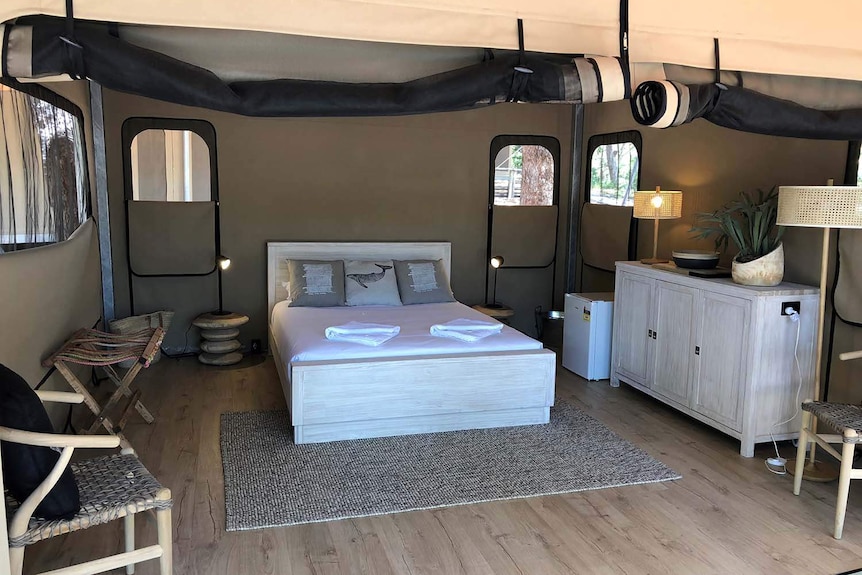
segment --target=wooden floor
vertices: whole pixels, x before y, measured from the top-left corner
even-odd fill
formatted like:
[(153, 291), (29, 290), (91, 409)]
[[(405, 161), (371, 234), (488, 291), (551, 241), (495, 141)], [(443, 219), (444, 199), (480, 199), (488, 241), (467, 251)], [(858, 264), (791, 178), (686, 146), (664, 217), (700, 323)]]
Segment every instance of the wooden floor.
[[(281, 408), (284, 404), (272, 359), (248, 362), (235, 369), (201, 367), (194, 359), (163, 360), (140, 376), (145, 402), (157, 416), (156, 424), (130, 423), (128, 435), (147, 467), (174, 492), (175, 574), (188, 574), (480, 574), (624, 573), (629, 574), (725, 574), (768, 573), (831, 574), (862, 567), (862, 498), (851, 494), (844, 541), (830, 537), (836, 484), (804, 484), (802, 497), (792, 496), (790, 476), (773, 476), (763, 465), (771, 450), (761, 445), (754, 460), (738, 457), (738, 443), (626, 387), (610, 388), (606, 382), (589, 384), (560, 368), (557, 392), (683, 475), (680, 481), (455, 507), (292, 527), (225, 533), (223, 479), (219, 448), (219, 414), (226, 411)], [(31, 546), (28, 550), (25, 573), (59, 567), (121, 550), (122, 540), (120, 521)], [(155, 541), (155, 522), (141, 518), (138, 525), (138, 545)], [(157, 573), (156, 564), (141, 564), (137, 572), (142, 575)]]

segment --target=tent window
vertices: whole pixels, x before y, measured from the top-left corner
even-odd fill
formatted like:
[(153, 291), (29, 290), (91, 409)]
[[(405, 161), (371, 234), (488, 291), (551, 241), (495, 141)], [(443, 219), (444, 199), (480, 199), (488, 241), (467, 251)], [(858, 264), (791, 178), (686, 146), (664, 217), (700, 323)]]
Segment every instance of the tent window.
[(89, 216), (89, 190), (82, 113), (74, 104), (39, 86), (0, 84), (0, 252), (10, 252), (66, 240)]
[(190, 130), (146, 129), (135, 136), (131, 144), (132, 199), (137, 201), (204, 202), (211, 201), (210, 151), (206, 142), (196, 133)]
[(549, 206), (554, 204), (555, 176), (555, 163), (554, 156), (548, 148), (542, 145), (524, 145), (512, 144), (503, 146), (496, 155), (494, 162), (494, 170), (493, 193), (494, 205), (515, 206)]
[(587, 198), (590, 203), (620, 206), (633, 206), (633, 196), (639, 185), (641, 140), (639, 132), (622, 132), (591, 137), (588, 145), (589, 159), (589, 188)]

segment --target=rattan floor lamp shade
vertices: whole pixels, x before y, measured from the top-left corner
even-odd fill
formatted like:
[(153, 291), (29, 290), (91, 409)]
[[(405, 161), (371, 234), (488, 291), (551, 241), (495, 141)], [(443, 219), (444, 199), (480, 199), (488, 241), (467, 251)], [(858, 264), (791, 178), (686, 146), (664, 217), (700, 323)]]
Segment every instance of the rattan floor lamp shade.
[(643, 264), (666, 263), (669, 260), (657, 259), (657, 251), (659, 220), (680, 218), (682, 214), (682, 192), (661, 190), (659, 186), (655, 191), (635, 191), (634, 198), (633, 217), (640, 219), (654, 219), (654, 227), (653, 250), (652, 258), (640, 260)]
[[(822, 349), (829, 254), (830, 232), (832, 228), (862, 228), (862, 187), (836, 186), (783, 186), (779, 188), (777, 224), (784, 226), (823, 228), (820, 282), (820, 294), (817, 342), (814, 382), (814, 400), (820, 400), (820, 368), (822, 361)], [(813, 480), (826, 480), (838, 477), (833, 471), (819, 466), (815, 459), (815, 444), (812, 444), (810, 459), (805, 468), (803, 478)], [(788, 469), (792, 469), (793, 465), (788, 465)]]

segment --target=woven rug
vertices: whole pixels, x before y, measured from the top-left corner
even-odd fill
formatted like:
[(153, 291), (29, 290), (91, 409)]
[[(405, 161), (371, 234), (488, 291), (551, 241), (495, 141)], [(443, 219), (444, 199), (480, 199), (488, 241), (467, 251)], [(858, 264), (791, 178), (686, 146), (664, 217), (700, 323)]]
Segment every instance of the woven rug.
[(226, 413), (221, 415), (221, 447), (225, 479), (226, 529), (231, 531), (290, 525), (473, 503), (648, 483), (679, 479), (679, 475), (577, 408), (558, 399), (547, 425), (450, 432), (299, 445), (294, 444), (286, 410)]

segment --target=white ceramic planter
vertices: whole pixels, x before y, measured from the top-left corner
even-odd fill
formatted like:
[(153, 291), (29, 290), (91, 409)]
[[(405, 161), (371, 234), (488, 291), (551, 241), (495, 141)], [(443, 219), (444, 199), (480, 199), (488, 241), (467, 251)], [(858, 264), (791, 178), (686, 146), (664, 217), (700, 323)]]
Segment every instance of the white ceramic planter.
[(753, 286), (776, 286), (782, 281), (784, 273), (784, 255), (783, 244), (779, 244), (777, 248), (768, 254), (750, 262), (741, 263), (734, 260), (732, 264), (732, 278), (735, 283)]

